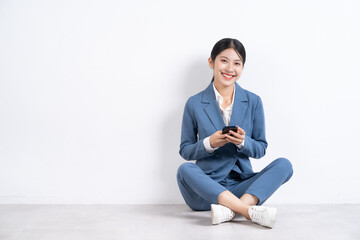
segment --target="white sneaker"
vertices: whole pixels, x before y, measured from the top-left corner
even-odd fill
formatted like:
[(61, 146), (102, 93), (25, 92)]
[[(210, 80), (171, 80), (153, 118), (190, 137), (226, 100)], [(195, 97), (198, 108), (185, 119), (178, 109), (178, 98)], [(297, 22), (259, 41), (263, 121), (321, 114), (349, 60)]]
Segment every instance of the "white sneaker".
[(230, 209), (230, 208), (217, 204), (211, 204), (211, 216), (212, 224), (220, 224), (220, 223), (232, 220), (235, 216), (235, 212)]
[(251, 206), (248, 211), (249, 214), (252, 221), (263, 226), (271, 228), (274, 226), (276, 218), (277, 211), (276, 208), (267, 207), (263, 206)]

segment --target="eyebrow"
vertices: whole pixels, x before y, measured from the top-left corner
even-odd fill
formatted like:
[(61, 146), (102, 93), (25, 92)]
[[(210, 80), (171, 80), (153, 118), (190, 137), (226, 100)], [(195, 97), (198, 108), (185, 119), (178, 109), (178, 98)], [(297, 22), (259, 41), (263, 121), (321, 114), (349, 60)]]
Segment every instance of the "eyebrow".
[[(234, 61), (243, 61), (241, 59), (237, 59)], [(224, 56), (219, 56), (227, 59), (228, 59), (228, 58)]]

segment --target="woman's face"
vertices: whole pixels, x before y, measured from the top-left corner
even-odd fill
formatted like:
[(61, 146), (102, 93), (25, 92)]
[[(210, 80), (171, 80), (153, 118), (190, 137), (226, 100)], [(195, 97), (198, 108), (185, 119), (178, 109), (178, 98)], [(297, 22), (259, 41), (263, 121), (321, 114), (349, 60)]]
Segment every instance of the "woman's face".
[(232, 48), (228, 48), (217, 55), (214, 63), (210, 56), (209, 61), (209, 66), (213, 69), (214, 79), (215, 84), (225, 87), (231, 86), (239, 79), (242, 72), (243, 66), (242, 60), (238, 54)]

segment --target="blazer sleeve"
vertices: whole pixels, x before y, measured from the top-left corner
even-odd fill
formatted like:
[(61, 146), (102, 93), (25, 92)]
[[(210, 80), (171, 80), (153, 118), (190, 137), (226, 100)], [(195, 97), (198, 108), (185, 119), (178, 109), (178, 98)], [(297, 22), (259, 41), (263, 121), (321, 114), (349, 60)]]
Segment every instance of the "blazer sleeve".
[(185, 160), (196, 160), (207, 157), (213, 155), (213, 153), (208, 153), (205, 148), (203, 142), (204, 139), (198, 140), (198, 128), (196, 119), (194, 115), (194, 108), (192, 103), (191, 98), (186, 102), (183, 115), (181, 133), (181, 141), (179, 153)]
[(264, 156), (265, 155), (268, 144), (266, 140), (265, 131), (265, 122), (264, 111), (262, 101), (260, 97), (258, 97), (258, 102), (256, 106), (254, 111), (253, 126), (252, 132), (250, 136), (246, 132), (245, 139), (245, 144), (243, 148), (241, 149), (237, 148), (237, 152), (244, 154), (249, 157), (253, 158), (258, 159)]

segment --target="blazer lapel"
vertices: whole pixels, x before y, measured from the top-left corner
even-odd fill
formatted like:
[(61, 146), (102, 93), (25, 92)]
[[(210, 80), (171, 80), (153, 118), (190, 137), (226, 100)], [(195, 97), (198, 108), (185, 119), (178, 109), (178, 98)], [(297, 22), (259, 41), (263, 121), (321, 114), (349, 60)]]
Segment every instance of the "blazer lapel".
[(235, 86), (236, 88), (234, 102), (231, 117), (229, 125), (231, 126), (236, 125), (238, 125), (240, 127), (245, 117), (248, 106), (248, 99), (245, 90), (242, 88), (235, 82)]
[(221, 130), (225, 125), (224, 121), (221, 114), (220, 109), (216, 100), (215, 95), (213, 88), (213, 81), (205, 90), (203, 97), (202, 102), (208, 104), (203, 108), (206, 113), (209, 119), (213, 125), (216, 131)]

